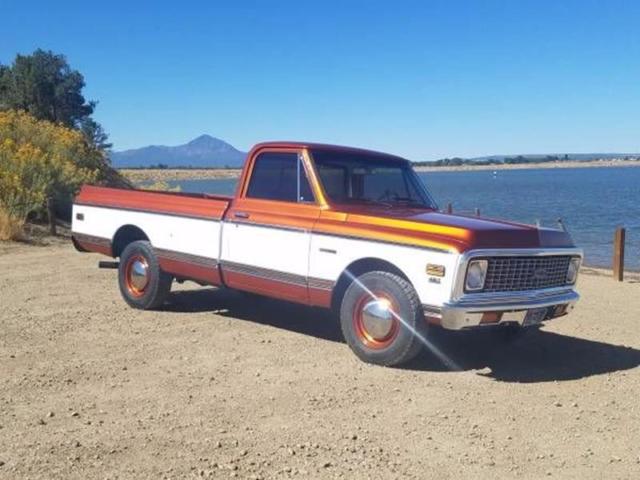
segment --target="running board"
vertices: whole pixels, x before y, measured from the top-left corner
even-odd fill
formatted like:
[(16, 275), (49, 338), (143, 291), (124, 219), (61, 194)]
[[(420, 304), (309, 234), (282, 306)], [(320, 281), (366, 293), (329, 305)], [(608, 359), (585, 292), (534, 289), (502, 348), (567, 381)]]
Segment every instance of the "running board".
[(119, 262), (115, 261), (100, 261), (98, 262), (98, 266), (99, 268), (110, 269), (118, 269), (119, 267)]

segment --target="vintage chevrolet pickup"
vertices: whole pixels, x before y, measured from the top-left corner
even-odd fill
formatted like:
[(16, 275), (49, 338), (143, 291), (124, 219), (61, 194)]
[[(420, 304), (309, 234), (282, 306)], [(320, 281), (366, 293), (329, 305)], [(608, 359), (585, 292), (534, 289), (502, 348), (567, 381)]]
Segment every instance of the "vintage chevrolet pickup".
[(582, 255), (565, 231), (441, 212), (407, 159), (362, 149), (304, 143), (272, 142), (256, 145), (249, 154), (234, 196), (130, 190), (83, 186), (73, 205), (72, 239), (77, 250), (97, 252), (116, 258), (120, 291), (128, 305), (142, 309), (160, 308), (166, 300), (174, 279), (226, 287), (333, 310), (338, 315), (345, 341), (363, 361), (392, 366), (411, 360), (428, 341), (429, 331), (437, 326), (454, 330), (493, 326), (514, 332), (569, 313), (578, 299), (575, 287)]

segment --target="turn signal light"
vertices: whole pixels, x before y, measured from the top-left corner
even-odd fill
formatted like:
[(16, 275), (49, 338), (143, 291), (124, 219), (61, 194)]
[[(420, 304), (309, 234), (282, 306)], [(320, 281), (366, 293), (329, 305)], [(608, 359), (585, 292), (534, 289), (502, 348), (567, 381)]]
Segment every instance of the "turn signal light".
[(484, 324), (499, 323), (502, 318), (502, 312), (485, 312), (482, 316), (481, 321), (480, 319), (480, 324)]

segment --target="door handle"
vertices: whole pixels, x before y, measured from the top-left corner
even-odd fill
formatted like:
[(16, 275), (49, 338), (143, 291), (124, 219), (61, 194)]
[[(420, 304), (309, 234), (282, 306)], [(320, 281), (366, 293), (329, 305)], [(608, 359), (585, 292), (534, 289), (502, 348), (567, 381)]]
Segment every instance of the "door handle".
[(234, 218), (248, 219), (250, 215), (248, 213), (239, 211), (234, 212)]

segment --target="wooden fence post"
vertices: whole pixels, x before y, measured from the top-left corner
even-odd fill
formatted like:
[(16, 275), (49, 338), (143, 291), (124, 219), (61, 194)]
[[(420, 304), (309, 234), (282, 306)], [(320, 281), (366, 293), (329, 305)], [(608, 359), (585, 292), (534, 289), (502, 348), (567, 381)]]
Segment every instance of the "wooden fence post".
[(625, 235), (626, 233), (625, 228), (619, 227), (615, 230), (614, 241), (613, 264), (613, 274), (614, 280), (621, 282), (624, 278), (624, 261), (625, 239)]
[(52, 197), (48, 197), (47, 200), (47, 214), (49, 226), (49, 233), (55, 236), (57, 233), (54, 201)]
[(452, 204), (450, 203), (448, 203), (446, 209), (446, 213), (451, 214), (453, 211)]

